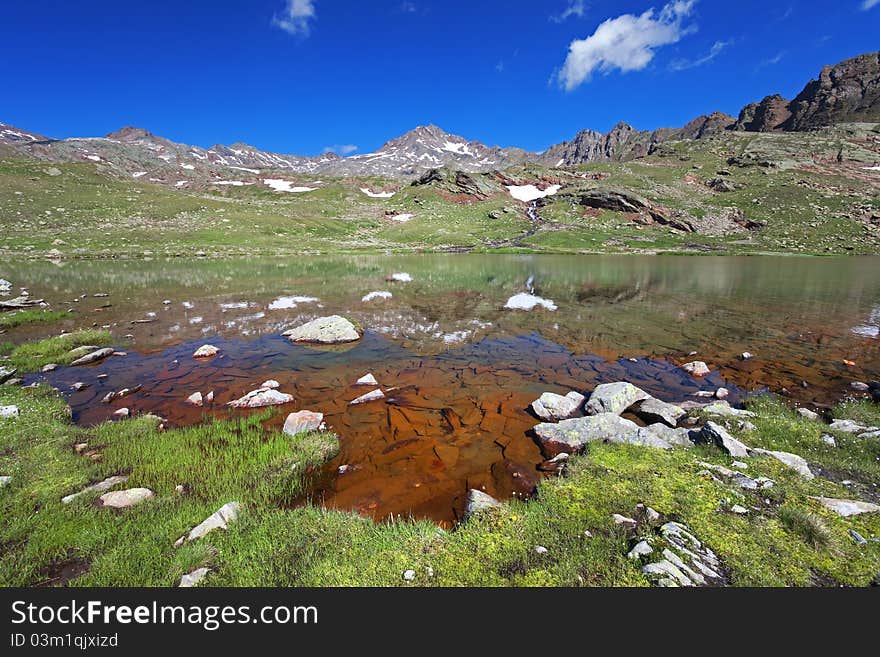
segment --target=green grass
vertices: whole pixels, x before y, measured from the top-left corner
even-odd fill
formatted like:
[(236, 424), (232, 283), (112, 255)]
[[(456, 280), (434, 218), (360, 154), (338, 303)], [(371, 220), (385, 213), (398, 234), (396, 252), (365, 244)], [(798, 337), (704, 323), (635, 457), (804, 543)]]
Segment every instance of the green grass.
[(69, 313), (65, 311), (56, 311), (37, 309), (28, 309), (0, 315), (0, 329), (6, 330), (26, 324), (41, 323), (51, 323), (70, 317)]
[(33, 372), (38, 370), (46, 364), (54, 363), (60, 365), (70, 364), (77, 357), (68, 353), (77, 347), (89, 345), (100, 346), (110, 345), (111, 336), (108, 330), (82, 330), (45, 339), (38, 342), (24, 344), (14, 349), (9, 356), (10, 364), (22, 372)]
[[(71, 585), (174, 586), (182, 574), (205, 564), (212, 569), (205, 585), (256, 586), (404, 585), (402, 572), (414, 569), (416, 586), (644, 586), (649, 583), (626, 554), (635, 539), (613, 524), (611, 513), (633, 516), (637, 503), (649, 504), (667, 519), (683, 522), (719, 556), (734, 585), (785, 586), (830, 582), (866, 586), (880, 569), (880, 543), (857, 546), (847, 533), (850, 528), (869, 538), (880, 534), (878, 514), (843, 519), (821, 508), (812, 495), (847, 496), (845, 488), (823, 479), (806, 480), (773, 459), (751, 459), (749, 475), (770, 477), (777, 482), (771, 491), (747, 492), (700, 474), (702, 459), (730, 466), (730, 458), (710, 447), (668, 452), (632, 446), (592, 445), (585, 455), (573, 458), (566, 476), (545, 481), (532, 501), (511, 501), (445, 533), (429, 522), (402, 519), (380, 524), (347, 512), (321, 509), (307, 502), (310, 489), (321, 476), (321, 465), (336, 449), (335, 437), (325, 434), (286, 435), (263, 430), (266, 413), (162, 432), (150, 416), (84, 429), (71, 425), (63, 402), (47, 389), (0, 388), (0, 403), (19, 405), (22, 415), (0, 427), (0, 472), (13, 478), (0, 493), (0, 586), (48, 584), (62, 564), (85, 564)], [(156, 492), (154, 499), (120, 512), (94, 507), (92, 494), (65, 506), (59, 498), (118, 472), (131, 475), (126, 487), (145, 486)], [(243, 506), (239, 522), (177, 549), (172, 543), (223, 504), (234, 499)], [(756, 424), (773, 428), (742, 436), (748, 442), (783, 449), (777, 409), (763, 401)], [(723, 509), (736, 502), (752, 509), (748, 516), (733, 515)], [(79, 455), (72, 446), (87, 443)]]

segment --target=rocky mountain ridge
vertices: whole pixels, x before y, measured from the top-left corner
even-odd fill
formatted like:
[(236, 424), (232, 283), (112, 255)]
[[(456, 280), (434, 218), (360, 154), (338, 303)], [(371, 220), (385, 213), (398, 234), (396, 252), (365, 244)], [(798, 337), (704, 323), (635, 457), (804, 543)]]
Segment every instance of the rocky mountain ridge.
[(596, 161), (619, 161), (645, 157), (664, 142), (707, 138), (729, 130), (756, 132), (798, 132), (842, 122), (880, 122), (880, 52), (859, 56), (823, 69), (818, 79), (810, 82), (792, 102), (777, 94), (744, 107), (737, 118), (718, 112), (698, 117), (681, 128), (664, 128), (643, 132), (622, 121), (606, 134), (584, 129), (570, 141), (557, 144), (538, 154), (521, 149), (492, 146), (451, 134), (434, 125), (420, 126), (384, 144), (377, 152), (341, 157), (331, 152), (314, 157), (273, 153), (240, 143), (205, 148), (177, 143), (140, 128), (127, 127), (99, 138), (52, 139), (0, 123), (0, 142), (28, 155), (48, 161), (92, 161), (115, 174), (183, 187), (194, 183), (240, 185), (253, 176), (280, 174), (328, 175), (342, 177), (371, 176), (415, 178), (432, 169), (450, 167), (470, 173), (504, 169), (528, 161), (555, 167), (571, 166)]

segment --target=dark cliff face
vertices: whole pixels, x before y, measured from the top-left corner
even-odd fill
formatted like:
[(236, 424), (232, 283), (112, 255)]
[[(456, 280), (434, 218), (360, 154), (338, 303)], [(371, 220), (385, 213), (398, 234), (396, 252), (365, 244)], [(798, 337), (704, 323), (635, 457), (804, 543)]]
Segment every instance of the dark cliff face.
[(782, 131), (803, 131), (845, 122), (880, 122), (880, 53), (870, 53), (846, 60), (836, 65), (823, 68), (819, 78), (808, 83), (796, 98), (790, 102), (778, 95), (769, 96), (759, 103), (750, 104), (742, 110), (736, 124), (735, 129), (755, 132)]
[(818, 80), (811, 81), (790, 105), (791, 116), (784, 126), (786, 130), (799, 131), (844, 122), (880, 122), (880, 52), (860, 56), (823, 68)]

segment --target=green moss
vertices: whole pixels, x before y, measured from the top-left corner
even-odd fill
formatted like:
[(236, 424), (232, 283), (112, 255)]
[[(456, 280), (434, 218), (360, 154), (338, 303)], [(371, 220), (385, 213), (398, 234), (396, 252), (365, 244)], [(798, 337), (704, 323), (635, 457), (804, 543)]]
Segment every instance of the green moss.
[(54, 311), (39, 309), (27, 309), (11, 313), (0, 315), (0, 329), (9, 329), (26, 324), (39, 323), (49, 323), (56, 322), (69, 317), (69, 313), (65, 311)]
[(111, 336), (107, 330), (82, 330), (45, 339), (38, 342), (23, 344), (12, 351), (9, 358), (12, 365), (22, 372), (33, 372), (50, 363), (65, 365), (70, 363), (77, 358), (68, 352), (78, 347), (87, 345), (104, 346), (110, 344)]

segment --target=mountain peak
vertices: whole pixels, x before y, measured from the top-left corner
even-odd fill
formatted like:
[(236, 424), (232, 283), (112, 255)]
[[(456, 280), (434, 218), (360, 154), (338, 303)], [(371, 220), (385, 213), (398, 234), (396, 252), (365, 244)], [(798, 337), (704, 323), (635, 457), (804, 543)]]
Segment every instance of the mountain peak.
[(116, 131), (106, 135), (107, 138), (119, 141), (137, 141), (145, 139), (153, 139), (156, 137), (146, 129), (133, 126), (126, 126)]

